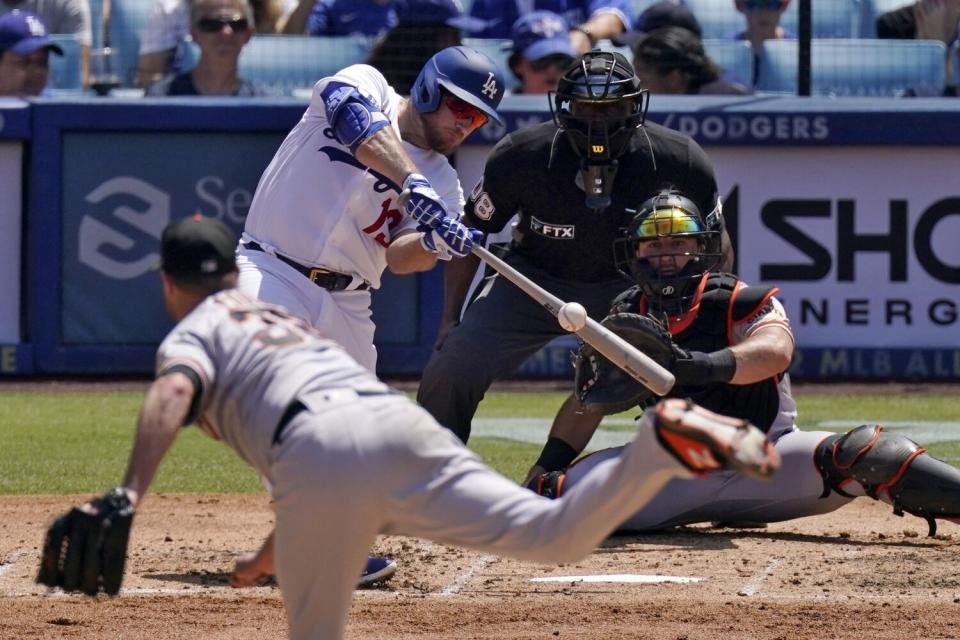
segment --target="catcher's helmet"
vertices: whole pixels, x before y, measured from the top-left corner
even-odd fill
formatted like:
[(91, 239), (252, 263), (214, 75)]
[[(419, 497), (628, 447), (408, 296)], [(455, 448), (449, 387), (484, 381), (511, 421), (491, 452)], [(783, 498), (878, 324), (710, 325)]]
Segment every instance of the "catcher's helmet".
[(633, 68), (623, 55), (618, 53), (593, 50), (579, 57), (560, 79), (557, 90), (550, 95), (549, 103), (554, 121), (558, 128), (566, 133), (575, 151), (590, 164), (609, 164), (624, 152), (634, 131), (644, 124), (650, 94), (642, 88)]
[[(635, 280), (654, 309), (672, 314), (681, 314), (689, 308), (704, 274), (717, 269), (721, 261), (721, 232), (719, 228), (711, 228), (695, 203), (674, 189), (668, 188), (658, 192), (640, 205), (624, 236), (614, 242), (615, 261), (621, 272)], [(640, 243), (656, 240), (666, 244), (657, 255), (657, 265), (652, 264), (650, 257), (639, 256)], [(697, 242), (696, 253), (671, 251), (669, 238), (695, 238)], [(682, 265), (677, 263), (685, 257), (687, 262)]]
[(439, 107), (441, 100), (441, 87), (458, 98), (472, 105), (497, 122), (503, 124), (496, 110), (503, 96), (505, 86), (502, 73), (494, 61), (483, 53), (467, 46), (454, 46), (442, 50), (430, 58), (420, 72), (411, 89), (411, 100), (418, 111), (428, 113), (436, 111)]

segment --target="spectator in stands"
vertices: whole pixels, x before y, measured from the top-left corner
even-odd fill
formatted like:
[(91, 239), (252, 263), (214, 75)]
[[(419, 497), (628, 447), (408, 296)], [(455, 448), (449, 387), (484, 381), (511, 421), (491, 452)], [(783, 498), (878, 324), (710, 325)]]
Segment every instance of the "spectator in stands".
[(251, 96), (264, 95), (264, 91), (238, 76), (238, 61), (242, 49), (254, 34), (252, 7), (247, 0), (193, 0), (191, 4), (191, 34), (200, 49), (199, 61), (192, 71), (169, 76), (148, 88), (147, 96)]
[(746, 20), (746, 29), (735, 35), (733, 39), (749, 41), (754, 53), (754, 61), (753, 82), (756, 82), (759, 67), (759, 63), (763, 42), (770, 39), (796, 39), (796, 35), (780, 26), (781, 17), (789, 5), (790, 0), (735, 0), (735, 5), (738, 11), (743, 14)]
[(577, 54), (587, 52), (599, 39), (610, 39), (628, 29), (631, 23), (633, 14), (630, 0), (536, 0), (532, 3), (522, 3), (515, 0), (473, 0), (470, 15), (485, 22), (486, 26), (475, 34), (477, 37), (492, 38), (509, 38), (512, 25), (521, 15), (521, 5), (533, 5), (533, 9), (552, 11), (563, 16), (573, 27), (571, 31), (571, 40)]
[(743, 95), (750, 92), (744, 87), (721, 79), (721, 69), (706, 55), (701, 40), (693, 31), (680, 27), (667, 26), (650, 31), (639, 41), (634, 49), (633, 65), (642, 86), (654, 94), (714, 94)]
[[(180, 61), (177, 54), (190, 33), (190, 6), (193, 0), (153, 0), (153, 6), (146, 25), (140, 39), (137, 79), (137, 85), (143, 87), (153, 84), (168, 74), (180, 70)], [(289, 15), (297, 7), (297, 0), (249, 0), (253, 11), (255, 30), (262, 34), (280, 33)]]
[(550, 11), (535, 11), (515, 21), (512, 30), (513, 51), (508, 61), (511, 71), (522, 83), (514, 89), (514, 93), (533, 94), (544, 94), (556, 89), (561, 75), (573, 63), (575, 52), (569, 36), (569, 25), (563, 17)]
[(0, 0), (0, 16), (18, 10), (31, 13), (38, 17), (45, 27), (48, 33), (74, 35), (80, 45), (81, 61), (81, 79), (85, 87), (88, 83), (90, 58), (90, 50), (92, 41), (91, 13), (89, 0)]
[(51, 41), (41, 20), (34, 14), (22, 11), (14, 11), (0, 16), (0, 96), (13, 96), (24, 97), (41, 95), (46, 86), (49, 75), (49, 55), (51, 51), (59, 55), (64, 55), (62, 49)]
[(669, 26), (682, 27), (694, 33), (698, 38), (702, 38), (702, 28), (694, 14), (684, 5), (674, 0), (663, 0), (651, 5), (638, 15), (633, 24), (633, 29), (612, 38), (614, 44), (628, 47), (633, 51), (640, 40), (648, 33), (656, 29)]
[(888, 39), (906, 39), (939, 40), (947, 46), (946, 73), (946, 87), (943, 95), (957, 96), (957, 86), (953, 84), (953, 68), (960, 60), (954, 60), (951, 47), (958, 40), (958, 24), (960, 24), (960, 0), (918, 0), (912, 4), (884, 13), (877, 18), (876, 25), (878, 37)]
[(460, 31), (474, 31), (483, 26), (482, 22), (465, 15), (458, 0), (395, 0), (394, 4), (398, 23), (375, 44), (366, 62), (380, 71), (395, 90), (402, 95), (408, 94), (420, 70), (429, 58), (444, 48), (461, 44)]
[(377, 38), (398, 24), (393, 0), (299, 0), (298, 5), (288, 18), (284, 27), (284, 34), (304, 34), (322, 36), (363, 35)]

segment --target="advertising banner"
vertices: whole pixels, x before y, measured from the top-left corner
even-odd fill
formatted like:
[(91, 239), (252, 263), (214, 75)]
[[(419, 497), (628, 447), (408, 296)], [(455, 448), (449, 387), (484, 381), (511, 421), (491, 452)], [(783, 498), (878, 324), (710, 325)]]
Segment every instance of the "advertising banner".
[(0, 343), (14, 344), (20, 342), (21, 288), (21, 245), (20, 241), (22, 225), (22, 143), (17, 141), (0, 141), (0, 195), (0, 238), (6, 238), (4, 251), (0, 251), (0, 336)]
[(160, 233), (171, 220), (197, 213), (221, 219), (239, 234), (259, 178), (282, 139), (282, 135), (253, 133), (76, 133), (63, 135), (63, 256), (61, 326), (63, 345), (122, 345), (159, 343), (171, 325), (163, 308), (157, 266)]
[(778, 285), (800, 348), (815, 350), (820, 361), (815, 369), (809, 362), (803, 372), (812, 375), (835, 375), (960, 378), (960, 314), (960, 183), (951, 178), (960, 172), (960, 149), (953, 147), (848, 147), (820, 148), (706, 148), (715, 164), (725, 203), (724, 212), (737, 234), (738, 274), (749, 283)]

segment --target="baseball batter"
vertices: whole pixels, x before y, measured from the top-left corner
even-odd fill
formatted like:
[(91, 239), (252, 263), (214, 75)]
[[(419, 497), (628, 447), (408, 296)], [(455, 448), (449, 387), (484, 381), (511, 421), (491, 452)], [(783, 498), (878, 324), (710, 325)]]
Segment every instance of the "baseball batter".
[(240, 289), (250, 295), (284, 307), (342, 345), (352, 357), (373, 372), (376, 364), (370, 290), (378, 288), (385, 267), (398, 274), (430, 270), (438, 259), (466, 256), (478, 234), (458, 223), (465, 201), (456, 173), (446, 159), (471, 132), (497, 117), (496, 109), (503, 95), (504, 82), (496, 64), (483, 54), (465, 46), (441, 50), (427, 62), (416, 81), (410, 97), (401, 97), (389, 86), (381, 73), (368, 65), (350, 66), (315, 84), (310, 104), (299, 123), (290, 132), (261, 178), (249, 211), (239, 249)]
[[(678, 192), (667, 189), (636, 207), (637, 214), (618, 248), (622, 266), (638, 283), (617, 299), (605, 324), (614, 323), (629, 342), (653, 342), (642, 349), (651, 355), (660, 350), (662, 363), (675, 374), (678, 383), (669, 396), (690, 398), (715, 412), (749, 420), (767, 433), (784, 461), (781, 473), (770, 483), (759, 483), (738, 474), (720, 473), (698, 484), (678, 479), (621, 524), (625, 529), (646, 530), (700, 522), (773, 522), (836, 510), (856, 496), (868, 495), (892, 504), (896, 513), (908, 512), (927, 519), (933, 535), (936, 518), (960, 518), (960, 471), (928, 455), (911, 440), (868, 424), (846, 434), (800, 431), (796, 426), (797, 410), (790, 388), (788, 370), (795, 342), (785, 310), (775, 296), (777, 288), (748, 286), (732, 274), (715, 271), (720, 262), (718, 234), (709, 230), (695, 202)], [(578, 360), (578, 394), (589, 410), (610, 413), (655, 400), (645, 389), (586, 352)], [(566, 470), (544, 474), (533, 485), (554, 496), (577, 485), (593, 467), (620, 454), (616, 448), (589, 455)], [(666, 318), (667, 333), (652, 325), (650, 318)], [(656, 343), (662, 339), (667, 344), (661, 351)]]
[(183, 219), (167, 228), (162, 236), (163, 288), (168, 311), (179, 322), (158, 348), (157, 377), (145, 399), (124, 485), (58, 520), (47, 535), (40, 582), (95, 594), (104, 586), (117, 593), (128, 539), (116, 540), (111, 526), (121, 518), (128, 532), (133, 513), (181, 426), (195, 422), (203, 432), (225, 443), (272, 483), (276, 514), (274, 549), (277, 576), (287, 610), (290, 638), (342, 638), (353, 586), (370, 544), (380, 532), (416, 536), (531, 561), (570, 562), (587, 555), (617, 523), (638, 509), (670, 480), (727, 467), (767, 478), (778, 466), (775, 451), (760, 431), (742, 421), (723, 419), (679, 400), (665, 401), (644, 416), (635, 439), (615, 460), (595, 466), (569, 495), (558, 501), (544, 499), (492, 471), (416, 404), (393, 391), (305, 322), (279, 307), (259, 302), (236, 290), (218, 291), (236, 279), (231, 232), (215, 219)]

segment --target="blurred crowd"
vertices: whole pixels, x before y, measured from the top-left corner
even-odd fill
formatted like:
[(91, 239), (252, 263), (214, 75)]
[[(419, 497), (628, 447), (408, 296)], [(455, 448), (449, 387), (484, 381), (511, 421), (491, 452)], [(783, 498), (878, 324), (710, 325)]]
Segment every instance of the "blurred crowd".
[[(400, 93), (407, 92), (422, 65), (430, 56), (449, 45), (486, 40), (503, 51), (502, 64), (515, 80), (514, 93), (542, 94), (554, 89), (561, 73), (578, 54), (598, 46), (631, 54), (640, 79), (652, 94), (745, 94), (753, 92), (764, 41), (796, 39), (796, 35), (780, 23), (792, 0), (729, 0), (728, 17), (739, 16), (741, 27), (727, 34), (726, 40), (748, 42), (754, 54), (754, 71), (746, 77), (734, 76), (712, 59), (704, 45), (702, 19), (694, 5), (672, 0), (658, 2), (623, 0), (472, 0), (465, 9), (459, 0), (140, 0), (144, 18), (135, 38), (140, 49), (131, 69), (121, 69), (117, 58), (111, 62), (108, 28), (111, 7), (124, 0), (0, 0), (0, 96), (36, 96), (51, 92), (51, 56), (64, 57), (63, 36), (72, 37), (78, 47), (71, 63), (79, 66), (79, 91), (94, 88), (102, 94), (117, 86), (137, 87), (149, 95), (264, 96), (282, 92), (261, 79), (244, 79), (241, 75), (240, 53), (260, 34), (306, 38), (361, 37), (367, 41), (362, 61), (377, 67)], [(905, 0), (904, 5), (878, 15), (874, 25), (877, 38), (929, 40), (943, 42), (945, 59), (944, 94), (956, 96), (955, 68), (959, 66), (957, 40), (960, 0)]]

